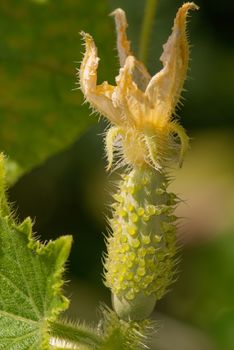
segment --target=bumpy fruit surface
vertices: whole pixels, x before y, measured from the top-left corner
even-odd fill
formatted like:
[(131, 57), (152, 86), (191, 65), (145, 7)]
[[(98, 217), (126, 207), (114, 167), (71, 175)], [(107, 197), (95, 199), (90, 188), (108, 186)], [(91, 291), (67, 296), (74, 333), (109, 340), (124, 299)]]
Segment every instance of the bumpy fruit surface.
[(116, 312), (123, 318), (139, 319), (147, 317), (154, 307), (156, 300), (160, 299), (165, 293), (166, 289), (173, 279), (176, 248), (175, 226), (174, 224), (175, 218), (172, 214), (176, 201), (175, 195), (167, 192), (167, 180), (165, 175), (156, 171), (150, 167), (133, 169), (128, 175), (124, 175), (119, 187), (118, 191), (114, 196), (115, 202), (113, 205), (113, 216), (110, 220), (110, 225), (113, 233), (108, 239), (108, 252), (105, 263), (105, 271), (106, 285), (112, 290), (113, 296), (113, 302)]

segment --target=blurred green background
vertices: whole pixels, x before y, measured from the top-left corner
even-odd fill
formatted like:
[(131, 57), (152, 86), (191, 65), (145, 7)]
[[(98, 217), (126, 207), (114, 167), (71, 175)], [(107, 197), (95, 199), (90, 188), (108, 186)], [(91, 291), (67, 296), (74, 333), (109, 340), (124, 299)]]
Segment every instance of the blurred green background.
[[(100, 82), (106, 80), (113, 83), (118, 70), (114, 23), (108, 14), (117, 7), (122, 7), (128, 14), (129, 28), (128, 32), (136, 55), (138, 50), (140, 28), (144, 12), (145, 0), (0, 0), (0, 147), (9, 157), (9, 173), (14, 183), (17, 174), (24, 174), (9, 190), (9, 196), (19, 219), (29, 216), (35, 219), (34, 229), (43, 241), (64, 234), (73, 234), (74, 242), (68, 269), (66, 292), (72, 299), (68, 317), (94, 322), (98, 320), (98, 308), (100, 301), (110, 304), (110, 292), (103, 286), (101, 258), (104, 249), (105, 219), (111, 199), (110, 194), (115, 175), (106, 175), (102, 135), (106, 125), (104, 121), (97, 123), (97, 116), (91, 116), (87, 106), (82, 105), (83, 98), (75, 83), (75, 76), (84, 48), (81, 44), (79, 32), (85, 30), (94, 36), (101, 59), (99, 73)], [(191, 138), (191, 149), (181, 170), (175, 171), (175, 180), (170, 187), (184, 200), (176, 211), (183, 219), (180, 231), (184, 241), (178, 279), (164, 299), (158, 302), (154, 316), (160, 326), (151, 349), (167, 350), (234, 350), (234, 135), (234, 88), (233, 1), (204, 0), (196, 2), (200, 7), (199, 13), (193, 13), (189, 26), (189, 37), (192, 45), (189, 78), (186, 83), (185, 101), (180, 113), (181, 121)], [(161, 68), (159, 59), (162, 48), (170, 33), (174, 16), (182, 2), (175, 0), (159, 0), (149, 50), (148, 68), (152, 75)]]

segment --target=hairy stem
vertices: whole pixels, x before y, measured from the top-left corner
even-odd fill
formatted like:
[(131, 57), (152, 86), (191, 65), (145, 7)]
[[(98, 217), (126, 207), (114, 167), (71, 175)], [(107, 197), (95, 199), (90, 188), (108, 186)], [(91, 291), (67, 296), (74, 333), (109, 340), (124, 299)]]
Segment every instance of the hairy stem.
[(154, 18), (157, 6), (157, 0), (146, 0), (145, 14), (144, 15), (141, 32), (140, 36), (139, 49), (139, 58), (142, 62), (146, 63), (147, 59), (148, 47)]
[(77, 326), (68, 325), (60, 322), (55, 322), (50, 325), (50, 332), (51, 336), (67, 341), (74, 343), (74, 345), (82, 345), (89, 346), (92, 348), (90, 349), (95, 349), (99, 347), (102, 343), (103, 342), (101, 337), (97, 335), (93, 330), (87, 329), (86, 330), (84, 326), (75, 325)]

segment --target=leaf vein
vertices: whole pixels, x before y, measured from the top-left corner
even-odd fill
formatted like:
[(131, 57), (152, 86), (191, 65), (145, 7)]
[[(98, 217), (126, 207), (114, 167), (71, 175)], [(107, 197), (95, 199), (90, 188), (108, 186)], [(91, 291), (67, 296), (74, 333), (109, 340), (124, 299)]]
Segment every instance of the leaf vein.
[[(5, 279), (8, 284), (9, 284), (19, 292), (17, 293), (20, 293), (23, 297), (24, 298), (29, 301), (28, 302), (35, 311), (35, 307), (33, 303), (32, 305), (32, 299), (18, 287), (15, 283), (11, 281), (11, 279), (2, 272), (0, 272), (0, 276), (1, 276)], [(36, 315), (38, 316), (37, 313)]]
[(25, 317), (13, 314), (10, 313), (6, 311), (0, 310), (0, 316), (9, 317), (17, 321), (19, 321), (31, 324), (38, 325), (38, 322)]
[(13, 249), (14, 249), (15, 257), (16, 258), (15, 260), (18, 266), (19, 271), (20, 271), (22, 278), (25, 284), (26, 290), (27, 288), (28, 295), (31, 300), (31, 304), (34, 305), (33, 308), (35, 312), (39, 319), (41, 318), (41, 316), (38, 308), (34, 301), (32, 296), (31, 293), (30, 289), (28, 285), (27, 279), (26, 279), (23, 271), (22, 270), (21, 265), (20, 265), (18, 256), (16, 247), (15, 246), (15, 242), (13, 238), (13, 234), (9, 234), (9, 236), (11, 240)]

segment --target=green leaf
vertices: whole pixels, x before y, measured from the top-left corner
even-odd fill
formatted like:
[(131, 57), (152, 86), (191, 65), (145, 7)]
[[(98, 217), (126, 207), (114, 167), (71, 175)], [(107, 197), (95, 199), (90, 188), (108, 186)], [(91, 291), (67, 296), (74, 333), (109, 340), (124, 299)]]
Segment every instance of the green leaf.
[(19, 175), (42, 163), (50, 156), (72, 144), (96, 119), (89, 116), (89, 110), (83, 106), (83, 96), (79, 90), (71, 91), (77, 87), (75, 74), (81, 60), (82, 47), (79, 32), (83, 30), (90, 32), (95, 38), (102, 60), (103, 72), (100, 80), (109, 80), (114, 64), (116, 54), (113, 54), (114, 40), (112, 44), (107, 45), (114, 36), (114, 27), (108, 15), (109, 11), (107, 1), (63, 0), (50, 1), (8, 0), (1, 0), (0, 5), (0, 84), (1, 88), (0, 99), (0, 151), (4, 151), (10, 158), (10, 177), (9, 182), (13, 183)]
[(16, 224), (9, 212), (5, 203), (5, 196), (3, 192), (3, 169), (2, 165), (3, 159), (1, 155), (0, 164), (0, 231), (0, 350), (22, 350), (26, 349), (37, 350), (45, 350), (50, 349), (49, 342), (49, 323), (56, 320), (61, 311), (65, 310), (68, 305), (68, 300), (62, 295), (61, 288), (63, 283), (62, 274), (64, 270), (64, 266), (70, 250), (72, 239), (70, 236), (64, 236), (59, 238), (55, 241), (49, 241), (46, 246), (42, 244), (32, 236), (32, 223), (28, 217), (22, 224)]

